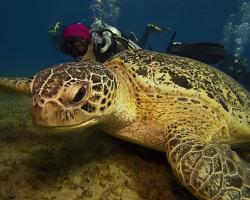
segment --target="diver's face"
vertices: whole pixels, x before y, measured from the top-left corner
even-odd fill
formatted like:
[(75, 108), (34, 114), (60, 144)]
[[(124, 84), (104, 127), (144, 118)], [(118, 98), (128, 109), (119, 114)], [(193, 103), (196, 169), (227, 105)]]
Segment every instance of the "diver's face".
[(76, 49), (79, 51), (86, 51), (86, 45), (85, 47), (81, 41), (75, 41), (74, 40), (73, 45), (75, 48)]
[(75, 39), (71, 39), (64, 42), (64, 44), (62, 44), (61, 48), (63, 53), (69, 54), (73, 57), (77, 57), (84, 56), (87, 51), (89, 43), (89, 41), (82, 40), (77, 38), (78, 39), (73, 38)]
[(71, 56), (75, 57), (82, 56), (87, 52), (88, 44), (86, 42), (80, 41), (73, 41), (72, 44)]

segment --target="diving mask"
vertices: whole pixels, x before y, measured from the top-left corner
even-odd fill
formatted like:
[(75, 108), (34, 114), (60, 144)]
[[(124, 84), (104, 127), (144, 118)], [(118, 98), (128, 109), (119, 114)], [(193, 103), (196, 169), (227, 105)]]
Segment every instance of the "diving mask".
[(70, 54), (73, 57), (77, 57), (85, 55), (88, 49), (88, 47), (90, 40), (84, 40), (80, 38), (76, 37), (72, 37), (74, 38), (70, 38), (64, 41), (62, 45), (60, 47), (61, 51), (66, 54)]

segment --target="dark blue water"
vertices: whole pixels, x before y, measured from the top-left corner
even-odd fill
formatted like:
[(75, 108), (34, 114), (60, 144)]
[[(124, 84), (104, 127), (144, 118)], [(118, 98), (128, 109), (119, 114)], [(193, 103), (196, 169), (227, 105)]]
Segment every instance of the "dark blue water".
[[(57, 51), (53, 48), (48, 37), (48, 30), (55, 22), (60, 21), (67, 23), (78, 22), (83, 19), (90, 24), (93, 20), (93, 12), (89, 9), (90, 0), (77, 0), (71, 1), (65, 0), (55, 1), (51, 0), (29, 1), (11, 0), (13, 1), (5, 1), (1, 3), (0, 12), (0, 24), (1, 28), (0, 35), (0, 76), (15, 75), (15, 76), (30, 75), (47, 66), (71, 59)], [(235, 0), (171, 0), (157, 0), (153, 1), (147, 0), (120, 0), (120, 12), (119, 17), (115, 24), (117, 26), (125, 32), (133, 31), (141, 35), (146, 24), (150, 22), (153, 22), (163, 26), (170, 26), (177, 31), (177, 40), (185, 42), (218, 41), (222, 41), (224, 36), (223, 33), (223, 27), (231, 13), (236, 13), (239, 2)], [(149, 43), (152, 48), (163, 51), (166, 47), (171, 35), (169, 32), (162, 34), (155, 34), (151, 36)], [(249, 48), (245, 48), (243, 55), (247, 55)]]

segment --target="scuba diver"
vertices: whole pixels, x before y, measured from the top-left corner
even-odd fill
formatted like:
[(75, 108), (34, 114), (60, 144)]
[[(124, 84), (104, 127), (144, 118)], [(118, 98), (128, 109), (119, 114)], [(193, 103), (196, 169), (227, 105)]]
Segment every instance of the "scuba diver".
[[(126, 49), (136, 49), (145, 48), (149, 35), (153, 32), (160, 33), (171, 30), (171, 28), (161, 28), (153, 24), (147, 24), (144, 33), (139, 41), (133, 32), (130, 32), (130, 36), (128, 37), (116, 28), (107, 24), (103, 24), (100, 20), (96, 20), (89, 29), (86, 25), (80, 23), (72, 24), (65, 26), (60, 22), (56, 23), (49, 32), (51, 40), (54, 45), (61, 44), (57, 47), (63, 54), (68, 54), (79, 60), (95, 60), (102, 63), (114, 55)], [(176, 34), (175, 30), (167, 47), (167, 53), (190, 58), (209, 64), (218, 64), (227, 54), (223, 44), (217, 43), (190, 43), (184, 44), (174, 41)]]
[(227, 52), (223, 44), (219, 43), (204, 42), (198, 43), (189, 43), (183, 44), (179, 42), (174, 42), (175, 37), (176, 35), (176, 31), (174, 31), (174, 32), (167, 47), (167, 53), (181, 56), (186, 57), (200, 61), (209, 64), (213, 65), (218, 63), (223, 60), (226, 56)]
[[(133, 39), (127, 36), (116, 28), (107, 24), (103, 24), (100, 20), (97, 20), (92, 24), (90, 30), (85, 24), (79, 23), (71, 24), (67, 26), (59, 28), (63, 24), (59, 22), (55, 24), (55, 26), (50, 29), (49, 34), (54, 45), (58, 44), (59, 37), (60, 37), (58, 33), (62, 32), (62, 41), (60, 41), (60, 49), (62, 53), (71, 55), (71, 56), (80, 60), (95, 60), (102, 63), (114, 55), (124, 50), (129, 49), (140, 49), (141, 47), (135, 43), (137, 39), (134, 33), (129, 33)], [(151, 32), (162, 32), (166, 30), (159, 27), (153, 24), (148, 24), (145, 30), (144, 35), (139, 43), (143, 48), (147, 41), (148, 37)]]

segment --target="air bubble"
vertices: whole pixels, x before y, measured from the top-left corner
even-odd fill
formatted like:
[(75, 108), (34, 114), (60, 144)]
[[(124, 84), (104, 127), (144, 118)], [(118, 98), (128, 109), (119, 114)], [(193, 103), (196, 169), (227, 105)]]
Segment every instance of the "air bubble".
[(234, 13), (230, 15), (227, 23), (225, 24), (224, 29), (224, 36), (223, 41), (227, 49), (231, 49), (236, 57), (241, 57), (244, 52), (246, 46), (250, 43), (249, 39), (250, 33), (250, 1), (245, 1), (239, 0), (239, 7), (237, 12), (235, 15)]

